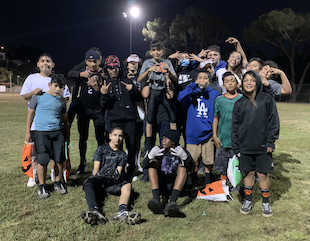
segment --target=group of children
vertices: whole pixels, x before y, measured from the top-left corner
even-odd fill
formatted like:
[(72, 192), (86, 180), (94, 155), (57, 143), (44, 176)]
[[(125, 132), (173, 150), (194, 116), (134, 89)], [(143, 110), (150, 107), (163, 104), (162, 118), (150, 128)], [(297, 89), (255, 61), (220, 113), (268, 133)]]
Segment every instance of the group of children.
[[(143, 63), (137, 54), (131, 54), (125, 61), (124, 67), (116, 55), (110, 55), (103, 60), (101, 52), (98, 48), (91, 48), (85, 54), (85, 61), (74, 67), (67, 76), (73, 84), (72, 99), (68, 114), (65, 107), (66, 99), (69, 95), (63, 75), (52, 74), (53, 62), (49, 55), (42, 53), (37, 64), (41, 72), (27, 76), (20, 95), (29, 100), (26, 133), (26, 142), (33, 140), (35, 144), (37, 164), (36, 170), (39, 181), (38, 195), (41, 199), (50, 196), (45, 183), (47, 166), (50, 160), (55, 174), (54, 189), (60, 194), (67, 193), (62, 173), (64, 165), (64, 141), (70, 142), (70, 127), (76, 115), (78, 124), (80, 161), (76, 174), (83, 174), (87, 167), (85, 159), (90, 119), (93, 119), (98, 146), (93, 159), (93, 170), (91, 176), (84, 181), (83, 187), (89, 210), (82, 213), (83, 220), (91, 225), (107, 222), (99, 199), (105, 197), (107, 193), (120, 195), (119, 208), (113, 219), (130, 224), (137, 224), (141, 218), (141, 213), (130, 211), (129, 202), (132, 188), (130, 182), (136, 180), (136, 169), (142, 171), (140, 164), (140, 142), (144, 131), (145, 139), (142, 181), (151, 181), (152, 197), (147, 204), (152, 213), (179, 218), (182, 214), (176, 201), (185, 187), (195, 185), (200, 161), (204, 164), (205, 184), (211, 183), (213, 169), (221, 173), (221, 178), (225, 180), (228, 161), (234, 154), (239, 157), (241, 170), (244, 174), (244, 189), (245, 198), (240, 212), (247, 215), (252, 208), (252, 191), (255, 173), (258, 175), (263, 201), (263, 216), (271, 216), (272, 212), (269, 202), (269, 174), (273, 168), (271, 154), (275, 148), (274, 143), (279, 133), (279, 120), (274, 95), (289, 94), (291, 90), (287, 76), (271, 62), (261, 63), (260, 58), (253, 58), (248, 63), (239, 41), (230, 37), (227, 42), (235, 45), (236, 50), (230, 53), (227, 62), (221, 60), (220, 47), (213, 45), (202, 51), (197, 55), (177, 52), (164, 59), (164, 45), (158, 41), (151, 41), (149, 54), (153, 57)], [(271, 79), (276, 74), (280, 74), (282, 85)], [(170, 201), (160, 202), (160, 195), (170, 197)], [(160, 146), (155, 145), (157, 131), (159, 135)], [(181, 133), (184, 140), (184, 148), (179, 145)], [(127, 153), (122, 151), (125, 138)]]

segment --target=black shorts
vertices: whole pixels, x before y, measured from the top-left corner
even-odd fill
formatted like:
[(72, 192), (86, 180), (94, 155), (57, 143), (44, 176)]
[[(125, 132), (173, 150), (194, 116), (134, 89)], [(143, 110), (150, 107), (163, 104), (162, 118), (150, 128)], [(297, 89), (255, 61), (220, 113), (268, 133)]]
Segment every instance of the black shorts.
[(121, 193), (121, 188), (128, 183), (130, 182), (126, 181), (122, 181), (118, 183), (114, 183), (106, 181), (103, 179), (95, 178), (91, 176), (84, 181), (83, 185), (83, 189), (87, 186), (92, 186), (95, 192), (97, 197), (103, 197), (108, 193), (112, 195), (118, 195), (118, 197)]
[(240, 170), (244, 172), (255, 171), (261, 173), (268, 173), (272, 171), (272, 165), (273, 167), (272, 158), (272, 154), (270, 153), (267, 153), (263, 154), (241, 154), (241, 157), (239, 158), (240, 164)]
[(216, 152), (214, 164), (214, 170), (215, 170), (222, 173), (227, 173), (228, 163), (230, 158), (233, 157), (234, 154), (231, 148), (223, 148), (221, 149), (216, 149)]
[(57, 163), (62, 163), (66, 160), (65, 159), (64, 145), (65, 141), (62, 129), (55, 131), (35, 131), (34, 134), (36, 154), (38, 163), (42, 165), (46, 165), (49, 163), (50, 159), (52, 159)]
[(173, 102), (173, 99), (168, 100), (166, 96), (166, 90), (157, 90), (151, 89), (148, 103), (147, 104), (147, 112), (146, 119), (148, 123), (153, 124), (156, 118), (158, 112), (158, 108), (159, 104), (163, 104), (164, 108), (168, 115), (171, 123), (175, 123), (176, 121), (176, 111), (175, 106)]

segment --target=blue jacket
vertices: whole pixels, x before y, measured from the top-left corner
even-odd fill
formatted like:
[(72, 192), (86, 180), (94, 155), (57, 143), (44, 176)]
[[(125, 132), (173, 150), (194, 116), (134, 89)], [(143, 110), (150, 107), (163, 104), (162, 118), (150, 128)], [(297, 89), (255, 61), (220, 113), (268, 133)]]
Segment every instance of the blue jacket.
[(209, 87), (203, 90), (199, 89), (198, 85), (195, 83), (190, 83), (184, 90), (180, 92), (178, 96), (178, 100), (182, 105), (188, 109), (187, 115), (186, 132), (186, 142), (189, 144), (195, 144), (197, 145), (209, 139), (210, 136), (212, 136), (212, 128), (214, 109), (214, 104), (215, 100), (219, 95), (217, 91)]

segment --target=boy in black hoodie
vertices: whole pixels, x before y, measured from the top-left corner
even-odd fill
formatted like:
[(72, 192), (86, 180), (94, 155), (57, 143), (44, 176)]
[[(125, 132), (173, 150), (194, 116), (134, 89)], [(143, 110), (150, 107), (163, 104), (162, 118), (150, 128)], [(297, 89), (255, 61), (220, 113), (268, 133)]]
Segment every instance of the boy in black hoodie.
[(240, 157), (240, 169), (245, 173), (244, 184), (245, 199), (241, 208), (240, 212), (247, 215), (253, 207), (252, 200), (252, 191), (254, 183), (254, 178), (255, 172), (257, 172), (262, 195), (262, 206), (263, 216), (273, 216), (269, 201), (269, 189), (270, 185), (269, 174), (272, 169), (272, 153), (275, 148), (274, 142), (278, 139), (280, 126), (278, 114), (275, 101), (273, 97), (266, 93), (262, 92), (263, 88), (259, 74), (253, 71), (249, 71), (244, 74), (242, 82), (243, 97), (235, 103), (233, 111), (231, 136), (233, 152)]

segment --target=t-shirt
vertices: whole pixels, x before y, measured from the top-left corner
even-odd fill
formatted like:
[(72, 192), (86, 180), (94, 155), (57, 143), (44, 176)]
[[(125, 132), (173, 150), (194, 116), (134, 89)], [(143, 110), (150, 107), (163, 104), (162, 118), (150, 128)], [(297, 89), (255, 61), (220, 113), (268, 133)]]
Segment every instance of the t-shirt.
[[(165, 88), (166, 78), (166, 73), (152, 71), (149, 76), (151, 85), (151, 89), (157, 90), (161, 90)], [(176, 75), (175, 71), (170, 60), (164, 59), (163, 59), (159, 62), (158, 62), (153, 59), (149, 59), (145, 60), (141, 68), (139, 76), (141, 75), (150, 68), (157, 64), (161, 62), (163, 62), (167, 64), (171, 73), (175, 75)]]
[(241, 98), (242, 98), (242, 94), (238, 94), (234, 97), (230, 99), (226, 97), (226, 93), (225, 95), (220, 96), (215, 100), (214, 107), (214, 116), (215, 118), (219, 118), (219, 121), (217, 129), (217, 136), (221, 141), (223, 145), (223, 148), (232, 148), (231, 145), (231, 132), (232, 118), (232, 114), (235, 102)]
[(66, 113), (66, 108), (65, 103), (61, 101), (61, 96), (55, 96), (45, 93), (40, 96), (34, 95), (28, 105), (29, 109), (35, 110), (35, 118), (34, 120), (35, 124), (35, 131), (53, 131), (62, 129), (62, 113)]
[[(34, 74), (30, 74), (26, 79), (23, 84), (20, 94), (20, 96), (22, 96), (33, 91), (38, 88), (42, 89), (43, 92), (47, 92), (49, 89), (48, 83), (50, 83), (51, 79), (51, 77), (45, 77), (39, 74), (40, 73), (36, 73)], [(65, 88), (62, 94), (63, 97), (65, 98), (70, 97), (70, 93), (69, 89), (67, 85), (65, 85)], [(35, 121), (33, 121), (31, 128), (31, 130), (35, 130)], [(30, 101), (29, 99), (28, 104), (29, 106)]]
[[(47, 92), (49, 89), (48, 83), (50, 83), (51, 79), (51, 77), (45, 77), (39, 74), (40, 73), (36, 73), (34, 74), (30, 74), (25, 80), (20, 93), (20, 96), (24, 96), (23, 95), (33, 91), (34, 90), (38, 88), (42, 89), (44, 91), (42, 92)], [(67, 85), (65, 85), (65, 88), (62, 94), (63, 97), (70, 97), (70, 93), (69, 89)]]
[(277, 96), (281, 95), (282, 85), (277, 82), (278, 81), (272, 80), (268, 80), (269, 83), (272, 90), (274, 96)]
[(98, 146), (94, 155), (93, 161), (99, 161), (100, 163), (100, 167), (98, 172), (95, 177), (100, 179), (101, 178), (108, 178), (113, 179), (113, 177), (115, 173), (116, 168), (119, 166), (124, 167), (126, 163), (127, 159), (127, 156), (125, 152), (121, 150), (117, 150), (115, 151), (111, 148), (109, 144), (108, 143), (103, 145)]

